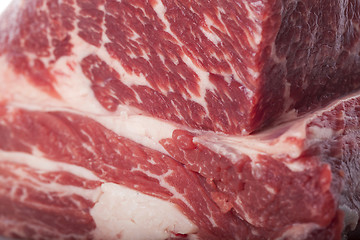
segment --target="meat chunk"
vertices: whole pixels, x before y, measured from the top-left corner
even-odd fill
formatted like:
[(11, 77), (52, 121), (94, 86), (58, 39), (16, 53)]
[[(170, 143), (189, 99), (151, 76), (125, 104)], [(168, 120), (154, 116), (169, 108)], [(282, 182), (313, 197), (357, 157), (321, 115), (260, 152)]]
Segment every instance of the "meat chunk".
[[(359, 94), (337, 101), (326, 108), (302, 118), (250, 136), (231, 136), (185, 129), (178, 125), (142, 115), (124, 113), (117, 115), (97, 115), (81, 112), (74, 113), (65, 108), (55, 108), (45, 102), (41, 105), (32, 105), (9, 102), (1, 108), (0, 127), (1, 138), (0, 145), (2, 217), (11, 220), (0, 228), (3, 233), (12, 236), (35, 239), (40, 235), (54, 239), (76, 234), (78, 239), (98, 237), (105, 233), (120, 236), (122, 231), (107, 233), (106, 224), (125, 226), (121, 217), (121, 204), (127, 204), (128, 198), (117, 192), (122, 186), (150, 196), (164, 200), (180, 212), (179, 221), (186, 224), (171, 230), (165, 226), (161, 231), (168, 232), (170, 237), (195, 235), (208, 239), (339, 239), (344, 228), (343, 223), (345, 218), (345, 229), (354, 229), (357, 224), (359, 213), (360, 162), (358, 158), (359, 138)], [(118, 205), (108, 207), (107, 199), (120, 200)], [(134, 218), (135, 211), (126, 216)], [(51, 217), (58, 220), (48, 222)]]
[(359, 6), (356, 0), (342, 1), (247, 1), (103, 0), (34, 0), (30, 1), (15, 1), (0, 19), (0, 235), (22, 239), (160, 239), (303, 240), (338, 240), (358, 224), (360, 210), (360, 192), (359, 127), (360, 108), (358, 31)]
[[(213, 199), (223, 211), (227, 212), (232, 209), (243, 219), (255, 226), (273, 230), (282, 234), (280, 239), (296, 239), (296, 232), (303, 234), (299, 239), (339, 239), (343, 223), (341, 219), (345, 218), (345, 227), (354, 230), (359, 219), (360, 200), (359, 196), (360, 176), (360, 162), (358, 156), (359, 140), (360, 95), (353, 95), (337, 101), (317, 112), (308, 114), (300, 119), (280, 125), (250, 136), (240, 137), (223, 136), (211, 133), (200, 135), (186, 131), (175, 130), (171, 138), (160, 141), (165, 149), (177, 160), (193, 171), (198, 173), (212, 183), (216, 190), (212, 194)], [(185, 143), (194, 143), (191, 147)]]
[[(77, 86), (89, 85), (98, 102), (107, 112), (114, 112), (123, 106), (132, 106), (147, 115), (172, 121), (195, 129), (208, 130), (233, 134), (247, 134), (294, 110), (296, 116), (322, 106), (332, 100), (359, 87), (359, 25), (360, 7), (357, 0), (322, 1), (294, 1), (274, 0), (270, 1), (230, 0), (212, 1), (156, 0), (149, 1), (77, 0), (37, 0), (25, 2), (18, 1), (3, 16), (1, 22), (0, 53), (14, 71), (26, 75), (31, 83), (51, 95), (63, 99), (68, 99), (67, 89)], [(63, 82), (58, 76), (66, 76), (68, 84), (57, 84)]]

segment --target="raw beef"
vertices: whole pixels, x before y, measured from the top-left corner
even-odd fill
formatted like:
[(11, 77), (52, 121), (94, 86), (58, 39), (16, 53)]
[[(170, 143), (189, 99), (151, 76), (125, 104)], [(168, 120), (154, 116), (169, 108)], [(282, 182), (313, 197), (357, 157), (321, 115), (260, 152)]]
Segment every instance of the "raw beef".
[(358, 222), (360, 205), (359, 192), (360, 181), (359, 138), (360, 96), (356, 95), (336, 102), (324, 110), (309, 114), (305, 117), (250, 136), (231, 136), (186, 129), (180, 126), (146, 116), (122, 112), (112, 115), (99, 115), (53, 106), (51, 100), (35, 105), (23, 102), (7, 102), (1, 107), (0, 127), (1, 219), (0, 232), (8, 236), (30, 239), (73, 239), (119, 239), (143, 239), (146, 235), (153, 239), (180, 238), (223, 239), (339, 239), (344, 229), (354, 229)]
[[(354, 229), (358, 223), (360, 210), (360, 110), (360, 91), (339, 99), (334, 99), (358, 87), (358, 6), (357, 1), (208, 1), (46, 0), (17, 1), (2, 15), (0, 26), (0, 235), (23, 239), (174, 239), (339, 240), (342, 234)], [(250, 135), (248, 133), (276, 119), (277, 123)]]
[[(289, 112), (297, 115), (318, 107), (360, 86), (359, 25), (360, 8), (358, 0), (323, 0), (315, 1), (271, 0), (267, 1), (211, 0), (192, 1), (178, 0), (121, 0), (41, 0), (23, 1), (17, 0), (1, 19), (0, 52), (16, 72), (26, 75), (31, 83), (49, 94), (69, 101), (68, 89), (89, 85), (98, 102), (109, 112), (114, 112), (123, 105), (134, 107), (144, 114), (176, 122), (195, 129), (211, 130), (233, 134), (246, 134)], [(66, 85), (56, 83), (67, 81)]]

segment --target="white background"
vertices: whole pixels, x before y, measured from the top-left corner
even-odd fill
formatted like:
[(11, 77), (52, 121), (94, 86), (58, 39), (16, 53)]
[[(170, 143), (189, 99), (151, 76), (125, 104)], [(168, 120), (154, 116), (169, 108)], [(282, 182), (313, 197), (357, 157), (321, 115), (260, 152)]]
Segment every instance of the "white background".
[(0, 13), (1, 13), (12, 0), (0, 0)]

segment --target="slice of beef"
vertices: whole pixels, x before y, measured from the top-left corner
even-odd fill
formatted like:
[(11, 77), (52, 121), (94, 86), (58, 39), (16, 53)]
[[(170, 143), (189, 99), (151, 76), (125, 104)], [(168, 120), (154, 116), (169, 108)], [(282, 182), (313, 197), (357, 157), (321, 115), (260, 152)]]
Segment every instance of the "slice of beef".
[(1, 18), (0, 53), (17, 73), (26, 75), (31, 83), (53, 96), (64, 99), (69, 97), (59, 85), (59, 75), (66, 75), (72, 83), (68, 86), (89, 84), (96, 99), (108, 112), (113, 112), (123, 105), (130, 105), (148, 115), (168, 120), (194, 128), (236, 134), (247, 134), (269, 123), (290, 111), (295, 111), (294, 116), (322, 106), (332, 100), (360, 86), (359, 27), (360, 6), (357, 0), (319, 1), (261, 0), (257, 1), (223, 0), (217, 1), (153, 0), (149, 1), (79, 0), (35, 0), (31, 1), (16, 1)]
[[(232, 213), (224, 213), (212, 199), (210, 190), (211, 186), (200, 175), (189, 170), (183, 165), (164, 153), (152, 149), (116, 133), (117, 124), (146, 124), (145, 118), (132, 118), (135, 123), (110, 116), (102, 117), (80, 115), (67, 112), (33, 111), (8, 105), (1, 107), (0, 128), (0, 234), (10, 237), (26, 239), (151, 239), (186, 238), (197, 237), (201, 239), (241, 239), (243, 235), (258, 240), (256, 228)], [(112, 131), (98, 122), (113, 122)], [(127, 130), (131, 134), (132, 128)], [(141, 139), (147, 138), (144, 134)]]
[[(340, 233), (339, 229), (343, 229), (343, 221), (338, 219), (344, 217), (345, 229), (354, 230), (359, 220), (360, 200), (360, 161), (358, 156), (359, 136), (360, 99), (358, 94), (337, 101), (320, 111), (308, 114), (300, 119), (274, 127), (254, 135), (241, 137), (221, 135), (212, 133), (204, 134), (180, 130), (175, 130), (171, 138), (160, 141), (170, 155), (193, 171), (197, 172), (204, 177), (217, 189), (212, 194), (213, 199), (225, 213), (234, 209), (240, 217), (255, 226), (293, 233), (294, 229), (301, 229), (306, 237), (306, 229), (321, 228), (331, 225), (332, 233), (321, 232), (317, 237), (310, 234), (309, 239), (340, 239)], [(294, 223), (303, 224), (303, 226), (293, 225)], [(306, 225), (311, 223), (316, 225)]]
[[(75, 239), (91, 238), (100, 239), (106, 231), (106, 224), (125, 226), (117, 214), (117, 204), (109, 210), (105, 207), (108, 203), (98, 199), (104, 198), (116, 202), (119, 194), (113, 184), (136, 190), (140, 193), (164, 200), (180, 210), (189, 225), (184, 227), (188, 232), (172, 232), (167, 236), (188, 238), (195, 235), (201, 239), (340, 239), (342, 232), (355, 229), (359, 218), (360, 208), (359, 190), (360, 182), (360, 162), (358, 156), (360, 95), (355, 95), (337, 101), (320, 111), (309, 114), (298, 120), (286, 123), (250, 136), (229, 136), (189, 129), (153, 118), (137, 114), (107, 115), (96, 115), (82, 112), (74, 113), (65, 108), (61, 110), (47, 104), (39, 105), (8, 103), (2, 107), (0, 121), (0, 159), (2, 166), (1, 179), (6, 180), (2, 186), (3, 208), (0, 212), (4, 219), (11, 219), (12, 225), (5, 225), (2, 229), (3, 234), (31, 239), (46, 238), (48, 232), (53, 232), (52, 239), (61, 238), (77, 233)], [(134, 219), (140, 210), (151, 216), (152, 209), (144, 209), (138, 206), (128, 217)], [(88, 188), (97, 189), (94, 197), (81, 191)], [(125, 198), (120, 198), (119, 206), (125, 205), (132, 206)], [(67, 225), (85, 224), (87, 228), (79, 227), (67, 229)], [(82, 173), (77, 168), (87, 172), (85, 180), (78, 179)], [(47, 222), (49, 217), (58, 218), (59, 223)], [(63, 208), (75, 209), (69, 213), (63, 212)], [(106, 215), (102, 218), (97, 215), (98, 211)], [(30, 222), (34, 212), (38, 217)], [(97, 192), (100, 185), (104, 195)], [(73, 186), (80, 189), (73, 194)], [(30, 229), (23, 229), (25, 221)], [(140, 233), (141, 226), (136, 226), (136, 231)], [(110, 234), (117, 236), (116, 228)], [(86, 203), (82, 208), (78, 200)], [(11, 207), (20, 210), (15, 214)], [(170, 231), (165, 227), (161, 231)]]

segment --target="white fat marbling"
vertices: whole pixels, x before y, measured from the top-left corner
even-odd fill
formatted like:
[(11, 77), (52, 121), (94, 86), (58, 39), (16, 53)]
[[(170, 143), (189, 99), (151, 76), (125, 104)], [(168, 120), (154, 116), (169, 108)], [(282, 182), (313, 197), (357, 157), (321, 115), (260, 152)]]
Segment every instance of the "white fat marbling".
[[(44, 173), (59, 172), (63, 171), (88, 180), (98, 181), (101, 180), (90, 171), (86, 169), (75, 165), (54, 161), (41, 157), (20, 152), (12, 152), (0, 151), (0, 164), (17, 164), (15, 165), (7, 165), (12, 174), (16, 175), (19, 181), (8, 183), (9, 180), (0, 175), (0, 184), (7, 184), (13, 186), (10, 195), (13, 195), (14, 199), (16, 197), (17, 189), (21, 189), (22, 195), (19, 199), (22, 201), (26, 201), (28, 194), (22, 186), (27, 185), (30, 187), (46, 193), (56, 192), (63, 196), (79, 195), (91, 201), (95, 202), (99, 198), (100, 192), (100, 188), (88, 189), (76, 186), (62, 184), (55, 182), (42, 181), (41, 176), (39, 177), (26, 170), (22, 166), (26, 166), (31, 168), (32, 172), (36, 172), (40, 174)], [(72, 201), (80, 206), (81, 203), (78, 203), (77, 198)], [(0, 194), (7, 194), (3, 192), (6, 189), (0, 189)]]
[[(215, 152), (228, 157), (235, 164), (239, 159), (239, 155), (248, 155), (255, 163), (260, 155), (267, 155), (279, 160), (288, 158), (293, 159), (299, 157), (303, 150), (304, 145), (303, 145), (301, 140), (305, 140), (306, 136), (305, 130), (306, 122), (302, 120), (294, 123), (289, 123), (289, 126), (281, 135), (274, 138), (268, 137), (272, 135), (272, 133), (279, 131), (283, 131), (282, 128), (286, 128), (286, 125), (275, 128), (258, 134), (247, 136), (232, 136), (216, 134), (203, 134), (193, 140), (204, 145)], [(290, 163), (283, 161), (284, 164), (287, 165), (290, 170), (295, 171), (302, 171), (306, 168), (300, 163), (296, 162)], [(300, 142), (294, 142), (293, 139), (298, 139)]]
[(106, 183), (101, 186), (102, 194), (99, 200), (91, 210), (91, 214), (95, 222), (97, 227), (94, 232), (95, 238), (99, 240), (127, 240), (166, 239), (171, 237), (174, 233), (187, 234), (195, 234), (198, 229), (175, 205), (167, 201), (145, 195), (141, 193), (113, 183)]
[(303, 224), (294, 224), (287, 230), (278, 238), (275, 240), (284, 240), (288, 239), (295, 240), (302, 240), (306, 239), (309, 233), (316, 229), (320, 227), (319, 225), (312, 223), (305, 223)]
[(124, 137), (128, 138), (142, 145), (163, 153), (167, 153), (159, 142), (160, 140), (172, 137), (172, 132), (176, 129), (176, 125), (173, 125), (167, 122), (151, 117), (140, 115), (127, 115), (127, 112), (123, 112), (120, 116), (92, 116), (91, 118), (103, 125), (105, 127), (113, 131), (117, 134)]
[(311, 134), (318, 139), (328, 139), (334, 136), (337, 132), (335, 131), (331, 128), (321, 127), (316, 126), (312, 126), (308, 128), (308, 129)]
[[(188, 91), (191, 96), (191, 100), (199, 104), (204, 107), (208, 115), (207, 104), (205, 100), (206, 90), (214, 91), (216, 89), (214, 85), (210, 82), (209, 77), (209, 72), (202, 68), (197, 66), (192, 59), (185, 54), (179, 57), (181, 57), (184, 63), (194, 72), (195, 72), (199, 79), (199, 83), (198, 81), (200, 91), (200, 95), (198, 96)], [(160, 20), (164, 23), (165, 27), (165, 31), (169, 33), (176, 40), (178, 45), (182, 47), (183, 44), (172, 31), (170, 27), (170, 23), (167, 20), (165, 16), (166, 8), (160, 0), (155, 5), (154, 9), (158, 16)], [(208, 37), (210, 41), (214, 42), (216, 45), (221, 39), (215, 34), (210, 32), (206, 32), (206, 30), (202, 30), (204, 34)]]
[(211, 31), (211, 27), (216, 27), (213, 21), (206, 15), (204, 15), (204, 18), (206, 23), (208, 27), (208, 31), (207, 29), (200, 28), (204, 35), (212, 42), (216, 45), (217, 45), (222, 42), (218, 35)]
[(41, 151), (35, 148), (33, 148), (32, 154), (29, 154), (21, 152), (9, 152), (0, 150), (0, 162), (8, 162), (15, 163), (27, 166), (39, 171), (44, 172), (51, 172), (62, 171), (67, 172), (80, 177), (90, 180), (101, 180), (89, 170), (75, 165), (57, 161), (54, 161), (50, 159), (44, 158)]
[(8, 111), (18, 108), (31, 111), (38, 111), (51, 112), (58, 111), (66, 113), (76, 114), (88, 118), (97, 122), (106, 128), (112, 131), (118, 135), (127, 138), (144, 146), (163, 153), (167, 153), (163, 147), (159, 142), (161, 139), (171, 138), (174, 130), (178, 128), (178, 126), (162, 120), (147, 116), (135, 114), (134, 113), (131, 108), (124, 107), (124, 108), (114, 113), (104, 114), (95, 114), (87, 112), (77, 111), (73, 109), (62, 106), (51, 105), (47, 105), (49, 102), (38, 103), (37, 105), (27, 104), (23, 102), (20, 103), (16, 102), (10, 102), (7, 106)]

